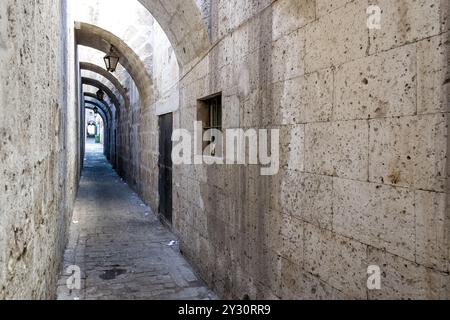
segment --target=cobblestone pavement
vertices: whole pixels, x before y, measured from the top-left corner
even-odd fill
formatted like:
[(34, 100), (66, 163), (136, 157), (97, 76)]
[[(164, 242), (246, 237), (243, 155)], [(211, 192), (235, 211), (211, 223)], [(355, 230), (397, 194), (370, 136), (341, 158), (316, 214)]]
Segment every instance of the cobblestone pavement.
[[(58, 296), (59, 300), (134, 299), (174, 299), (213, 299), (217, 298), (194, 273), (189, 265), (179, 252), (175, 235), (163, 226), (155, 215), (114, 171), (103, 155), (101, 146), (92, 143), (88, 143), (84, 170), (76, 203), (70, 231), (70, 237), (64, 258), (64, 267), (59, 279)], [(68, 280), (76, 286), (77, 266), (81, 272), (81, 290), (70, 290), (67, 284)], [(73, 277), (65, 273), (72, 266)]]

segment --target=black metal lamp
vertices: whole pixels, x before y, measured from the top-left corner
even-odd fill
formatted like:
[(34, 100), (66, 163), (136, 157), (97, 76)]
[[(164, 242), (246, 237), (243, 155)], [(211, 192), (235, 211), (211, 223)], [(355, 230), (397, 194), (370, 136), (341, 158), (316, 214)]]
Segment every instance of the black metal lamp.
[(106, 70), (110, 72), (115, 72), (116, 69), (119, 62), (120, 58), (115, 52), (114, 48), (111, 44), (111, 47), (110, 52), (104, 57), (105, 67), (106, 65)]
[(101, 101), (105, 100), (104, 99), (104, 92), (102, 90), (98, 90), (96, 93), (97, 98)]

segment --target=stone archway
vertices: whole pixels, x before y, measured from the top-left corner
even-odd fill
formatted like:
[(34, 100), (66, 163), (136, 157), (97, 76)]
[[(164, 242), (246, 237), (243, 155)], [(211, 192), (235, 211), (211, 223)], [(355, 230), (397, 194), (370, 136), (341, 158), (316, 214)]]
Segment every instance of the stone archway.
[(107, 122), (110, 124), (112, 124), (112, 113), (111, 115), (109, 108), (107, 111), (105, 108), (103, 104), (96, 102), (98, 101), (89, 100), (85, 100), (85, 104), (90, 104), (94, 106), (92, 107), (97, 107), (98, 109), (102, 111), (102, 112), (106, 117)]
[(85, 105), (86, 110), (87, 109), (94, 110), (97, 106), (99, 114), (102, 119), (104, 123), (105, 129), (108, 133), (108, 135), (105, 134), (106, 137), (109, 137), (110, 132), (109, 131), (109, 126), (110, 124), (104, 111), (104, 110), (99, 107), (98, 106), (98, 105), (92, 102), (88, 101), (87, 101)]
[[(95, 103), (104, 110), (108, 114), (112, 122), (113, 116), (113, 112), (115, 112), (115, 110), (112, 110), (108, 104), (107, 104), (103, 101), (98, 100), (98, 99), (95, 94), (87, 92), (84, 93), (85, 101), (86, 102), (90, 102)], [(86, 98), (89, 98), (94, 100), (86, 100)]]
[(138, 0), (152, 15), (158, 22), (166, 34), (174, 49), (181, 69), (187, 66), (189, 63), (194, 61), (211, 47), (211, 43), (206, 26), (202, 18), (200, 10), (194, 0)]
[(130, 102), (128, 95), (128, 90), (124, 87), (122, 85), (119, 81), (114, 75), (107, 71), (103, 68), (95, 64), (86, 62), (80, 62), (80, 69), (93, 72), (103, 77), (109, 81), (116, 89), (119, 92), (123, 99), (125, 106), (125, 107), (128, 111), (129, 108)]
[(103, 108), (103, 107), (96, 103), (92, 101), (86, 101), (85, 104), (85, 108), (88, 109), (94, 110), (96, 107), (98, 110), (98, 112), (103, 121), (104, 127), (104, 133), (103, 131), (104, 139), (104, 152), (103, 152), (107, 159), (110, 160), (113, 156), (111, 146), (113, 139), (112, 124), (110, 120), (109, 121), (108, 116), (106, 112)]
[(107, 121), (107, 117), (103, 109), (100, 108), (95, 104), (93, 102), (87, 101), (85, 107), (88, 109), (94, 110), (97, 106), (99, 113), (100, 117), (101, 117), (105, 124), (106, 125), (110, 124), (109, 123), (109, 121)]
[[(105, 147), (105, 154), (110, 161), (113, 166), (117, 166), (116, 154), (117, 150), (116, 137), (116, 125), (115, 121), (117, 120), (115, 116), (115, 111), (112, 110), (109, 105), (102, 101), (98, 100), (95, 94), (91, 93), (84, 93), (85, 101), (84, 99), (85, 106), (89, 104), (94, 106), (102, 110), (106, 117), (108, 121), (108, 139), (107, 143)], [(85, 99), (89, 97), (89, 100)]]
[(106, 53), (110, 51), (111, 44), (114, 46), (120, 58), (120, 63), (127, 71), (137, 86), (140, 96), (141, 106), (145, 108), (150, 106), (153, 92), (153, 83), (150, 77), (146, 71), (145, 66), (136, 53), (122, 40), (108, 31), (91, 24), (76, 22), (75, 25), (75, 35), (77, 44), (80, 45), (90, 47)]
[(92, 78), (82, 77), (82, 84), (92, 86), (99, 89), (103, 91), (107, 94), (111, 101), (115, 106), (116, 110), (120, 110), (122, 112), (125, 110), (122, 110), (121, 105), (116, 95), (105, 85), (101, 82)]

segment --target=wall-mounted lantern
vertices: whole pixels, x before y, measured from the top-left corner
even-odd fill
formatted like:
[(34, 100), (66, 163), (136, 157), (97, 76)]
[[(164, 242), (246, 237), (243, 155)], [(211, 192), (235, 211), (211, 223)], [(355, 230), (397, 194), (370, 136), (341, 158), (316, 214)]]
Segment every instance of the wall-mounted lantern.
[(110, 51), (104, 58), (106, 69), (107, 71), (111, 72), (115, 72), (116, 69), (120, 58), (115, 52), (115, 50), (113, 46), (111, 44), (111, 48)]
[(101, 101), (105, 100), (104, 99), (104, 92), (102, 90), (98, 90), (96, 93), (97, 98)]

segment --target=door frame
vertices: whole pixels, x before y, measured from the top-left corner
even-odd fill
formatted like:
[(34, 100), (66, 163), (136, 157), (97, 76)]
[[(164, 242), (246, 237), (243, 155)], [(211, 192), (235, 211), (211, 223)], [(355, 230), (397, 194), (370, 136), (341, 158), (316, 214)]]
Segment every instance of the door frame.
[(173, 145), (172, 141), (173, 125), (173, 113), (158, 115), (159, 135), (159, 147), (158, 170), (158, 191), (159, 195), (158, 214), (162, 222), (170, 228), (172, 227), (173, 217), (173, 168), (172, 157), (171, 159)]

